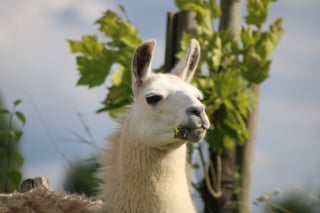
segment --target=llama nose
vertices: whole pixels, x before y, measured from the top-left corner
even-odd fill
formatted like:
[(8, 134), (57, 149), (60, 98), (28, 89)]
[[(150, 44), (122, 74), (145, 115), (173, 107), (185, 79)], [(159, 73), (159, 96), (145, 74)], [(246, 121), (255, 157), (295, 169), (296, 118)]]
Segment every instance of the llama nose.
[(191, 115), (195, 115), (199, 117), (200, 117), (201, 114), (204, 110), (204, 106), (198, 105), (200, 106), (194, 106), (190, 107), (187, 109), (187, 113)]

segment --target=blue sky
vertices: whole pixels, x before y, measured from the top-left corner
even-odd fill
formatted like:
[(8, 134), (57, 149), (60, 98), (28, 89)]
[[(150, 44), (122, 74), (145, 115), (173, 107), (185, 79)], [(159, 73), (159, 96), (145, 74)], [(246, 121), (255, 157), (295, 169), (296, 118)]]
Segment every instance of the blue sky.
[[(123, 1), (73, 0), (41, 1), (34, 0), (24, 1), (13, 0), (4, 2), (0, 10), (0, 94), (9, 108), (14, 99), (21, 98), (23, 102), (20, 108), (27, 117), (27, 123), (24, 129), (25, 134), (21, 143), (25, 161), (24, 172), (26, 177), (39, 176), (48, 176), (54, 189), (59, 189), (64, 170), (69, 167), (59, 153), (63, 153), (67, 158), (73, 160), (87, 157), (95, 153), (94, 149), (88, 146), (72, 142), (67, 139), (76, 139), (74, 133), (86, 136), (77, 115), (78, 111), (83, 115), (93, 134), (96, 142), (100, 146), (105, 143), (105, 136), (113, 130), (115, 126), (105, 113), (98, 115), (93, 112), (100, 107), (99, 102), (104, 99), (106, 91), (104, 87), (91, 90), (75, 86), (78, 77), (74, 55), (70, 54), (66, 39), (80, 39), (83, 34), (97, 34), (97, 27), (93, 23), (107, 8), (117, 10), (117, 3), (125, 4), (130, 19), (140, 32), (144, 39), (155, 38), (158, 42), (155, 57), (155, 67), (163, 62), (166, 15), (167, 11), (176, 11), (173, 1)], [(280, 16), (284, 18), (285, 35), (274, 53), (270, 76), (262, 86), (259, 114), (253, 185), (253, 198), (268, 191), (281, 190), (297, 187), (310, 187), (320, 189), (320, 172), (318, 168), (320, 147), (320, 86), (318, 82), (320, 78), (320, 30), (319, 26), (320, 14), (320, 2), (316, 0), (281, 0), (271, 7), (270, 21)]]

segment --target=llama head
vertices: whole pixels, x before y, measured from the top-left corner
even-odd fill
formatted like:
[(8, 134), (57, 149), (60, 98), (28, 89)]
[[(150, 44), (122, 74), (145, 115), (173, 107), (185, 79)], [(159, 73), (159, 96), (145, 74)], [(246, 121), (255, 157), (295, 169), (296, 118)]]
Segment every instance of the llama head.
[(138, 138), (138, 141), (154, 147), (163, 148), (167, 148), (179, 146), (185, 142), (197, 142), (203, 139), (209, 126), (208, 118), (205, 112), (205, 108), (201, 101), (203, 97), (202, 93), (196, 88), (190, 84), (198, 63), (200, 54), (200, 47), (198, 41), (192, 39), (190, 43), (190, 48), (186, 55), (176, 66), (170, 73), (163, 74), (159, 74), (152, 72), (151, 65), (153, 50), (156, 44), (155, 40), (146, 41), (137, 48), (132, 59), (132, 86), (135, 102), (132, 107), (133, 111), (134, 131)]

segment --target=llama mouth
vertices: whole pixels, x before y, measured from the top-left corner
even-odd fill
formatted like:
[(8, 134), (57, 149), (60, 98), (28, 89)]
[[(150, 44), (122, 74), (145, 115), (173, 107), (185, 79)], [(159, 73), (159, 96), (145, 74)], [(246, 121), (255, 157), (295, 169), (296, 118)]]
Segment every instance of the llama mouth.
[(203, 127), (203, 126), (195, 128), (191, 128), (186, 126), (179, 126), (174, 128), (174, 138), (184, 140), (193, 143), (195, 143), (203, 139), (205, 134), (207, 130), (207, 128)]

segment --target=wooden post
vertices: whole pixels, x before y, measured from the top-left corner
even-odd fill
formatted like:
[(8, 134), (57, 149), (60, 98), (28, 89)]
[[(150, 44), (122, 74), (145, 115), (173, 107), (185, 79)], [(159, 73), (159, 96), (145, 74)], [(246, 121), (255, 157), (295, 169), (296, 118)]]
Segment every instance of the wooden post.
[(164, 68), (165, 72), (169, 72), (174, 66), (177, 62), (178, 58), (177, 60), (176, 54), (180, 52), (181, 49), (180, 44), (181, 39), (184, 31), (192, 35), (197, 35), (197, 30), (196, 13), (192, 11), (181, 11), (176, 13), (169, 12), (167, 16), (167, 23), (166, 42), (165, 63)]
[(50, 188), (49, 182), (48, 178), (44, 177), (34, 177), (36, 178), (31, 178), (24, 180), (21, 184), (20, 189), (21, 193), (24, 193), (36, 188), (41, 187), (43, 187), (49, 190)]
[[(249, 131), (250, 137), (248, 141), (242, 146), (237, 146), (235, 151), (232, 156), (236, 157), (236, 162), (234, 162), (239, 168), (241, 175), (241, 182), (240, 184), (241, 188), (239, 198), (236, 200), (239, 205), (239, 213), (246, 213), (250, 211), (251, 187), (253, 168), (254, 158), (254, 154), (256, 135), (257, 118), (258, 112), (257, 106), (248, 116), (247, 126)], [(222, 15), (220, 21), (219, 30), (229, 29), (232, 34), (235, 41), (239, 42), (241, 38), (240, 39), (241, 25), (241, 9), (240, 0), (220, 0)], [(251, 87), (255, 94), (259, 97), (260, 85), (252, 85)]]
[[(253, 174), (254, 156), (256, 136), (256, 131), (258, 115), (258, 105), (257, 107), (251, 111), (249, 115), (247, 124), (250, 135), (249, 139), (242, 147), (238, 145), (238, 152), (239, 157), (237, 162), (240, 167), (240, 171), (242, 176), (241, 180), (241, 189), (239, 201), (240, 205), (240, 213), (246, 213), (250, 211), (251, 200), (252, 178)], [(260, 90), (260, 86), (255, 84), (251, 86), (252, 89), (259, 99)]]
[[(225, 149), (221, 155), (222, 169), (221, 187), (222, 195), (220, 198), (216, 199), (211, 198), (212, 202), (206, 202), (207, 206), (207, 209), (205, 209), (205, 212), (210, 213), (214, 212), (217, 213), (230, 213), (234, 212), (232, 205), (233, 199), (233, 195), (235, 187), (235, 174), (237, 170), (237, 153), (236, 142), (234, 142), (236, 146), (232, 149)], [(241, 13), (240, 0), (220, 0), (220, 4), (222, 13), (219, 24), (219, 31), (228, 30), (230, 31), (235, 41), (238, 42), (240, 41), (241, 26)], [(215, 162), (217, 158), (217, 154), (211, 149), (211, 155), (210, 157), (212, 162)]]

